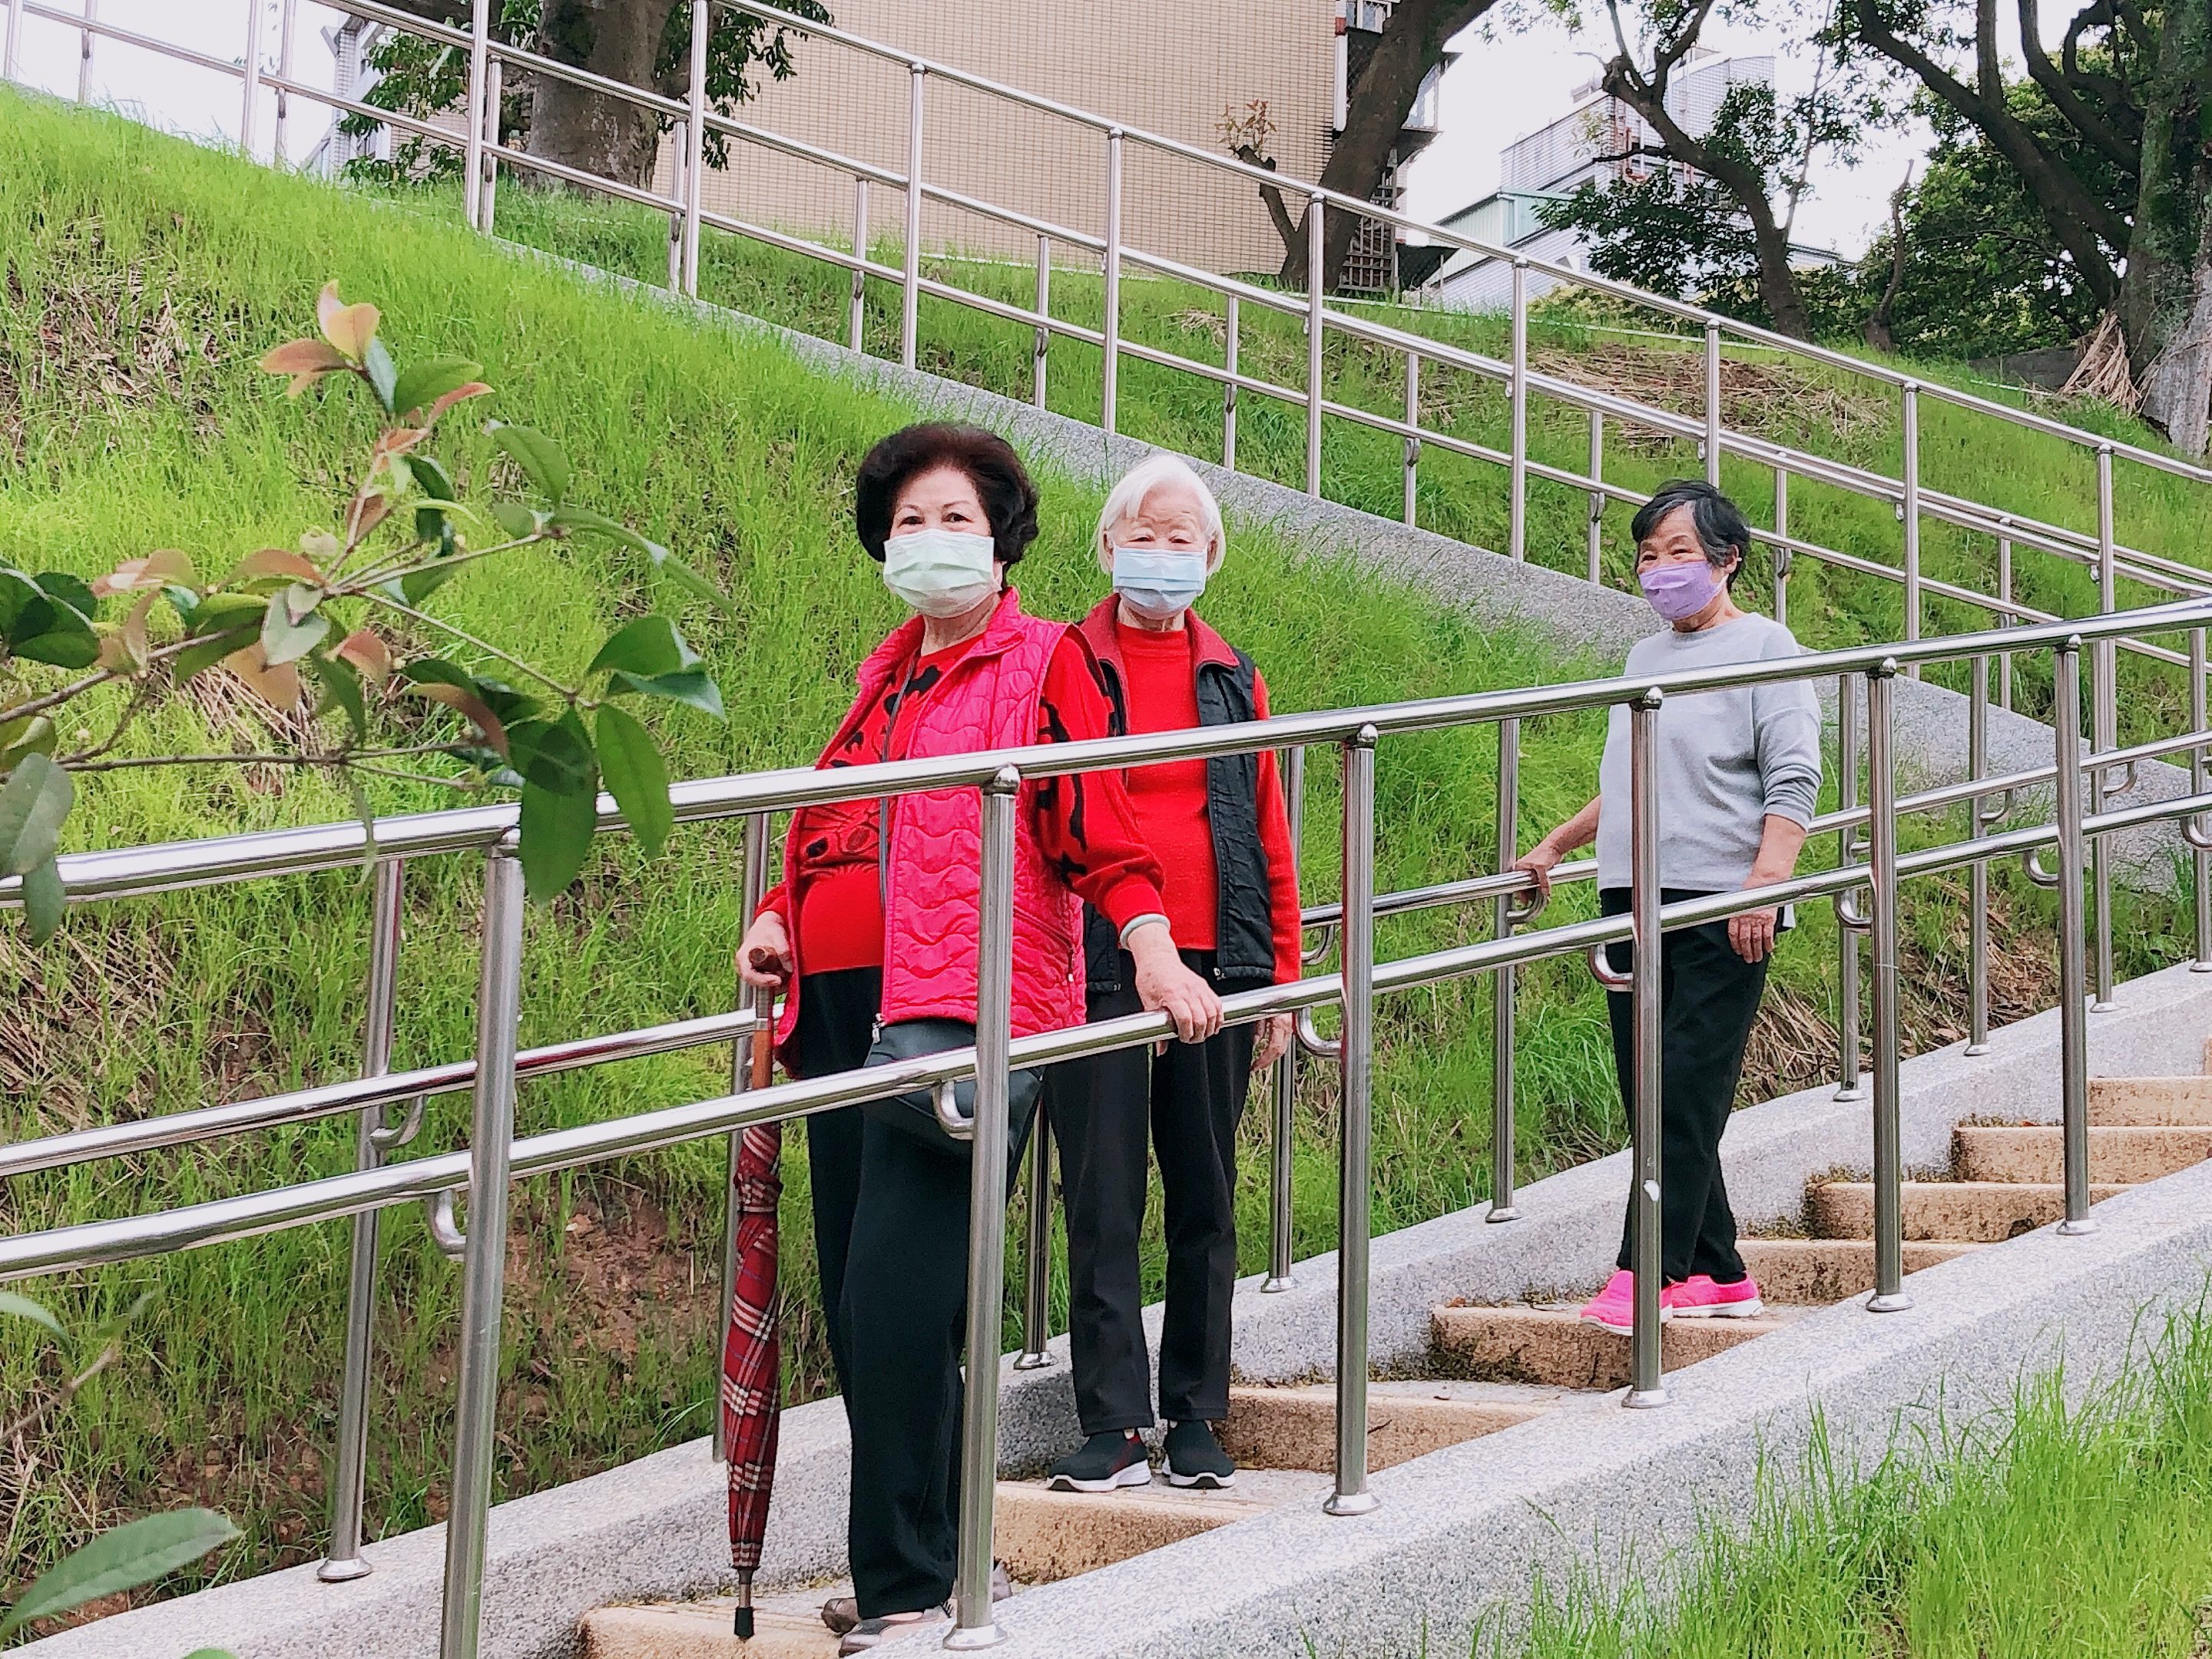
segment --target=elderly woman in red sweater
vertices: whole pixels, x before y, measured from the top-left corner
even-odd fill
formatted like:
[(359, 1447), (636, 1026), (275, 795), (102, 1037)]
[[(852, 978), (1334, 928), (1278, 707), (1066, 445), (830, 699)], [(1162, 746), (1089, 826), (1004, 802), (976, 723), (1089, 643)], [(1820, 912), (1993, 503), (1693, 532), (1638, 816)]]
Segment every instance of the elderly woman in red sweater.
[[(808, 1117), (809, 1172), (825, 1315), (853, 1443), (848, 1547), (856, 1595), (830, 1601), (823, 1614), (849, 1655), (945, 1616), (955, 1568), (970, 1170), (965, 1159), (915, 1136), (887, 1113), (850, 1107)], [(969, 426), (925, 422), (886, 436), (863, 459), (854, 489), (857, 540), (911, 614), (860, 666), (858, 696), (817, 764), (828, 768), (1106, 736), (1109, 719), (1084, 642), (1068, 625), (1025, 616), (1009, 578), (1036, 534), (1036, 492), (1012, 450), (996, 434)], [(977, 1003), (977, 793), (970, 787), (799, 809), (786, 836), (786, 879), (767, 898), (739, 950), (747, 983), (787, 991), (778, 1052), (793, 1074), (813, 1077), (862, 1066), (883, 1028), (921, 1018), (973, 1021)], [(1017, 1036), (1081, 1022), (1078, 899), (1092, 907), (1135, 969), (1128, 1006), (1166, 1011), (1185, 1042), (1207, 1041), (1221, 1024), (1218, 996), (1176, 956), (1153, 853), (1142, 842), (1120, 778), (1111, 772), (1025, 782), (1017, 822), (1012, 1015)], [(996, 1355), (969, 1356), (988, 1383)], [(1016, 1157), (1030, 1123), (1010, 1125)]]
[[(1235, 1141), (1251, 1074), (1274, 1063), (1291, 1041), (1287, 1016), (1221, 1030), (1201, 1043), (1120, 1050), (1054, 1068), (1048, 1085), (1048, 1111), (1060, 1145), (1070, 1254), (1072, 1344), (1077, 1409), (1086, 1443), (1050, 1469), (1051, 1486), (1089, 1492), (1148, 1483), (1152, 1474), (1139, 1431), (1155, 1423), (1141, 1307), (1139, 1241), (1147, 1196), (1148, 1137), (1162, 1170), (1168, 1261), (1157, 1404), (1166, 1422), (1165, 1476), (1177, 1486), (1226, 1487), (1236, 1471), (1212, 1431), (1228, 1410), (1231, 1299), (1236, 1274)], [(1191, 610), (1225, 551), (1220, 510), (1204, 483), (1182, 461), (1161, 455), (1138, 465), (1109, 494), (1095, 544), (1115, 590), (1079, 625), (1097, 660), (1115, 733), (1173, 731), (1266, 718), (1267, 690), (1250, 658), (1228, 643)], [(1125, 775), (1140, 836), (1158, 856), (1170, 933), (1190, 970), (1222, 994), (1297, 979), (1300, 972), (1299, 904), (1285, 802), (1273, 752), (1145, 766)], [(1140, 1006), (1133, 962), (1108, 916), (1086, 912), (1087, 1013), (1092, 1022), (1133, 1012)]]

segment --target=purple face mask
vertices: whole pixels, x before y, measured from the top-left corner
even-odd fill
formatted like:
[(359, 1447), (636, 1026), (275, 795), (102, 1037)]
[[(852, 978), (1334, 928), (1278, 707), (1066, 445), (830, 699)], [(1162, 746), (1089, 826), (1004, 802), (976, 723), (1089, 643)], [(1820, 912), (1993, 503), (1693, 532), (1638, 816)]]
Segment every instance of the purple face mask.
[(1638, 580), (1646, 599), (1661, 617), (1672, 623), (1694, 617), (1711, 605), (1720, 590), (1711, 565), (1701, 559), (1696, 562), (1662, 563), (1639, 573)]

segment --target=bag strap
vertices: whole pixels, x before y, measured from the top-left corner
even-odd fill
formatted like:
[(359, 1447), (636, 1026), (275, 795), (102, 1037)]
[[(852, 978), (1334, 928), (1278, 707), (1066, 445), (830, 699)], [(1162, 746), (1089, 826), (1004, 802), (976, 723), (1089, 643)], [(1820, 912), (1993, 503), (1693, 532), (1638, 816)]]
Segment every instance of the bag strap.
[[(878, 761), (887, 763), (894, 758), (891, 752), (893, 735), (900, 713), (906, 708), (916, 688), (921, 656), (918, 644), (915, 653), (903, 663), (896, 678), (900, 689), (887, 695), (883, 738), (878, 747)], [(879, 902), (888, 915), (888, 848), (890, 834), (890, 798), (878, 797), (878, 854)], [(888, 688), (893, 682), (888, 678), (885, 683)]]

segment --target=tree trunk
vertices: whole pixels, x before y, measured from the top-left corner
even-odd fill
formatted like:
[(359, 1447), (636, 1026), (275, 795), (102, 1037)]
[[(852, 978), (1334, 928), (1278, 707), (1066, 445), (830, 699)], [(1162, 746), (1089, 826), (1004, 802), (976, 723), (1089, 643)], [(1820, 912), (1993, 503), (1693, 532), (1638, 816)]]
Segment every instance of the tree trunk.
[[(546, 160), (641, 187), (649, 185), (658, 148), (659, 122), (653, 112), (570, 82), (542, 75), (536, 79), (531, 119), (531, 151)], [(544, 0), (537, 49), (546, 58), (640, 88), (651, 88), (659, 46), (674, 0)]]
[(2212, 152), (2199, 137), (2212, 76), (2212, 21), (2202, 0), (2170, 6), (2163, 20), (2154, 70), (2142, 85), (2143, 129), (2137, 192), (2118, 316), (2142, 396), (2142, 414), (2186, 453), (2203, 453), (2209, 402), (2212, 402)]
[(2212, 212), (2209, 214), (2193, 274), (2194, 295), (2180, 327), (2172, 332), (2142, 375), (2142, 417), (2164, 433), (2171, 443), (2185, 455), (2202, 458), (2207, 451), (2208, 425), (2212, 423)]
[[(1425, 76), (1440, 61), (1451, 37), (1489, 11), (1498, 0), (1397, 0), (1371, 59), (1347, 100), (1346, 124), (1317, 181), (1323, 188), (1364, 201), (1371, 199), (1383, 181), (1395, 146)], [(1347, 257), (1359, 220), (1347, 210), (1327, 213), (1323, 226), (1325, 286), (1334, 286)], [(1307, 216), (1302, 212), (1287, 242), (1279, 279), (1289, 287), (1304, 289), (1308, 265)]]

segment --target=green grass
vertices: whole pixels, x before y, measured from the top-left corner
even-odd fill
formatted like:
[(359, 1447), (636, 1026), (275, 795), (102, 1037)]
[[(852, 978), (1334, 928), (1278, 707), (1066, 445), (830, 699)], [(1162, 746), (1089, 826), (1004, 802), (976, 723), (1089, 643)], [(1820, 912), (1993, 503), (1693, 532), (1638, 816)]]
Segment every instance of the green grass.
[[(702, 331), (644, 297), (627, 299), (514, 258), (461, 229), (434, 197), (381, 204), (0, 89), (0, 547), (12, 563), (91, 574), (155, 546), (185, 548), (204, 568), (329, 520), (333, 489), (368, 428), (358, 409), (289, 404), (253, 359), (301, 329), (324, 281), (381, 306), (395, 349), (473, 356), (500, 390), (492, 411), (551, 432), (577, 459), (579, 498), (667, 542), (735, 597), (736, 622), (694, 609), (685, 627), (729, 696), (728, 726), (679, 714), (671, 727), (674, 769), (695, 776), (809, 760), (848, 699), (852, 666), (896, 613), (848, 534), (848, 479), (866, 445), (915, 411), (812, 373), (762, 337)], [(246, 1534), (210, 1570), (227, 1577), (312, 1556), (322, 1540), (349, 1229), (338, 1223), (88, 1275), (45, 1289), (80, 1322), (160, 1292), (113, 1365), (0, 1481), (0, 1557), (31, 1572), (99, 1522), (194, 1496), (228, 1510)], [(368, 896), (357, 875), (337, 872), (82, 910), (42, 951), (0, 929), (0, 1134), (14, 1139), (263, 1093), (355, 1072)], [(709, 1421), (722, 1154), (703, 1143), (519, 1189), (497, 1481), (503, 1493), (529, 1491), (703, 1434)], [(1553, 680), (1600, 668), (1544, 641), (1480, 632), (1419, 593), (1240, 524), (1207, 614), (1260, 660), (1282, 711)], [(611, 843), (565, 897), (530, 915), (520, 1038), (526, 1045), (726, 1008), (738, 909), (732, 828), (685, 830), (658, 866)], [(1374, 1224), (1393, 1229), (1479, 1200), (1488, 1189), (1488, 988), (1467, 983), (1392, 998), (1378, 1016)], [(387, 1217), (369, 1461), (372, 1537), (443, 1516), (459, 1279), (410, 1210)], [(0, 1225), (16, 1231), (258, 1189), (350, 1168), (352, 1126), (336, 1122), (21, 1181), (0, 1197)], [(1517, 1157), (1528, 1179), (1609, 1150), (1623, 1137), (1601, 1003), (1578, 965), (1554, 962), (1523, 976)], [(556, 667), (572, 668), (647, 597), (645, 574), (621, 556), (568, 546), (442, 589), (443, 615)], [(1392, 741), (1380, 762), (1381, 883), (1394, 888), (1487, 869), (1493, 840), (1490, 738), (1462, 732)], [(344, 798), (313, 780), (139, 771), (88, 787), (73, 845), (119, 845), (345, 817)], [(410, 868), (396, 1065), (465, 1054), (472, 1036), (477, 876), (464, 860)], [(1779, 965), (1752, 1089), (1808, 1085), (1831, 1066), (1832, 923), (1813, 912)], [(700, 1097), (726, 1087), (726, 1055), (695, 1052), (544, 1080), (523, 1091), (524, 1133)], [(1963, 879), (1924, 886), (1907, 910), (1911, 1046), (1951, 1040), (1960, 1018)], [(1079, 615), (1099, 586), (1085, 544), (1102, 492), (1047, 471), (1042, 534), (1020, 576), (1033, 610)], [(1540, 825), (1577, 806), (1593, 786), (1600, 722), (1581, 716), (1532, 723), (1524, 738), (1522, 814)], [(1294, 1224), (1302, 1255), (1334, 1244), (1334, 1121), (1328, 1079), (1310, 1068), (1298, 1118)], [(823, 1386), (802, 1157), (792, 1157), (785, 1222), (792, 1396)], [(1243, 1267), (1266, 1254), (1263, 1109), (1249, 1114), (1238, 1199)], [(17, 1322), (0, 1329), (0, 1400), (18, 1399), (70, 1371)], [(1313, 895), (1334, 891), (1334, 764), (1316, 756), (1305, 851)], [(205, 702), (162, 713), (143, 742), (227, 743), (249, 728), (237, 706)], [(2027, 942), (2021, 1007), (2039, 1005), (2047, 901), (2005, 880), (2001, 922)], [(2124, 972), (2175, 958), (2172, 908), (2130, 906), (2121, 918)], [(1386, 956), (1477, 936), (1479, 917), (1438, 911), (1385, 928)], [(573, 252), (611, 222), (591, 208), (530, 203)], [(412, 1156), (461, 1144), (466, 1100), (436, 1101)], [(380, 811), (440, 805), (436, 791), (379, 781)], [(461, 472), (481, 481), (493, 452), (474, 438), (453, 446)], [(1253, 457), (1284, 439), (1256, 410), (1246, 429)], [(710, 272), (747, 269), (717, 240)]]
[(2021, 1381), (2006, 1407), (1966, 1422), (1925, 1415), (1863, 1476), (1820, 1433), (1791, 1480), (1771, 1479), (1743, 1525), (1715, 1522), (1683, 1551), (1684, 1566), (1648, 1576), (1541, 1588), (1528, 1629), (1476, 1641), (1478, 1659), (1997, 1659), (2104, 1658), (2197, 1659), (2212, 1637), (2212, 1328), (2201, 1310), (2171, 1322), (2118, 1377), (2073, 1390), (2057, 1371)]

